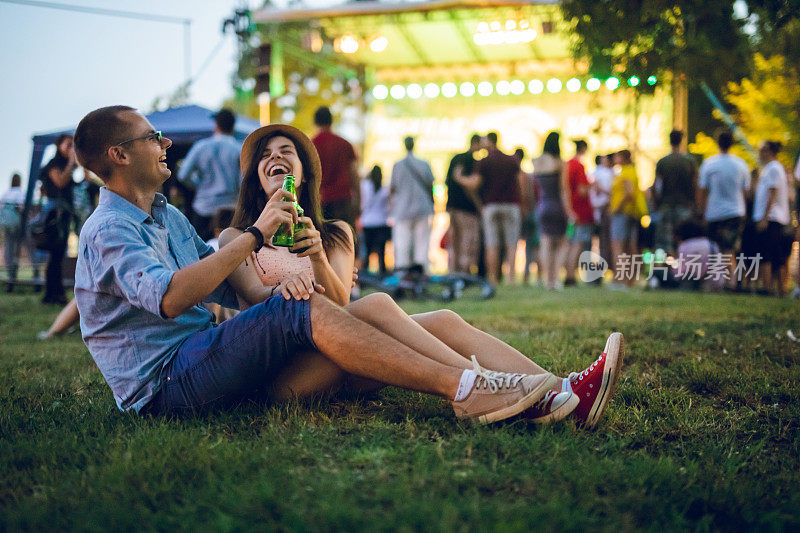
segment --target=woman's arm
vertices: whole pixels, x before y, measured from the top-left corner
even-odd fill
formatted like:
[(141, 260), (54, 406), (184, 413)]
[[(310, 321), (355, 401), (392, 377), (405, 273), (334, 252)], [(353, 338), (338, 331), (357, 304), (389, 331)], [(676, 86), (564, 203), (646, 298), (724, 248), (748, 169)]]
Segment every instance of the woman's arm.
[(326, 252), (320, 245), (318, 250), (310, 254), (315, 282), (325, 288), (325, 296), (336, 303), (343, 306), (350, 302), (350, 291), (353, 281), (354, 251), (354, 239), (349, 225), (341, 220), (334, 223), (347, 234), (347, 244), (337, 244)]
[(560, 169), (561, 191), (561, 199), (563, 208), (569, 219), (576, 220), (577, 216), (572, 208), (568, 176), (568, 166), (562, 164)]
[[(228, 276), (227, 280), (235, 290), (239, 299), (241, 309), (246, 309), (269, 298), (275, 291), (276, 287), (272, 286), (264, 286), (261, 282), (256, 273), (252, 263), (252, 259), (248, 258), (243, 262)], [(220, 249), (230, 243), (237, 237), (243, 233), (241, 230), (234, 228), (227, 228), (220, 234), (219, 241)]]
[(72, 178), (72, 174), (77, 165), (74, 160), (70, 159), (63, 171), (56, 168), (50, 168), (48, 171), (48, 176), (52, 183), (56, 185), (59, 188), (64, 188)]

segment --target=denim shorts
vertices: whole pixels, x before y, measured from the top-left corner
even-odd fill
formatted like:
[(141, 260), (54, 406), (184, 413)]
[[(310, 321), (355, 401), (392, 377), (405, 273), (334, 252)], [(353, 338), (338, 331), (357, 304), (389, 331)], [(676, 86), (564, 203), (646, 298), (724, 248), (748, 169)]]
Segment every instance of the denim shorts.
[(249, 397), (259, 397), (268, 390), (276, 376), (298, 352), (315, 348), (312, 337), (309, 300), (287, 300), (278, 295), (256, 305), (219, 325), (191, 335), (181, 344), (172, 360), (163, 367), (161, 388), (143, 409), (141, 413), (158, 414), (179, 414), (203, 410), (210, 407), (229, 405)]
[(634, 229), (634, 222), (633, 218), (625, 214), (615, 214), (611, 216), (610, 225), (610, 239), (614, 241), (626, 241), (634, 235), (633, 231)]
[(574, 232), (569, 239), (570, 242), (583, 243), (583, 244), (590, 243), (592, 239), (593, 229), (593, 224), (576, 224), (574, 227)]

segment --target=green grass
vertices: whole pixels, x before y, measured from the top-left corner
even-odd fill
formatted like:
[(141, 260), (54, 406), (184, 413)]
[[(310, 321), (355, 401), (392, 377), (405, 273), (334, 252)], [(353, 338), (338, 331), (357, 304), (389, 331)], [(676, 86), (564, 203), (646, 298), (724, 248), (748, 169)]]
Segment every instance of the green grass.
[[(119, 414), (110, 392), (77, 335), (40, 343), (32, 339), (58, 312), (39, 305), (35, 295), (0, 295), (0, 530), (309, 530), (428, 531), (635, 530), (783, 530), (800, 528), (800, 346), (787, 339), (786, 329), (800, 330), (797, 302), (747, 296), (670, 293), (613, 293), (588, 287), (554, 294), (535, 289), (502, 290), (495, 300), (480, 303), (461, 301), (450, 306), (473, 324), (502, 338), (558, 374), (580, 369), (596, 356), (611, 330), (623, 331), (628, 345), (617, 396), (595, 432), (580, 431), (570, 420), (541, 428), (517, 422), (481, 427), (455, 420), (448, 404), (439, 399), (393, 389), (356, 400), (320, 400), (273, 406), (246, 404), (232, 411), (173, 421)], [(435, 303), (403, 304), (410, 313), (434, 309)]]

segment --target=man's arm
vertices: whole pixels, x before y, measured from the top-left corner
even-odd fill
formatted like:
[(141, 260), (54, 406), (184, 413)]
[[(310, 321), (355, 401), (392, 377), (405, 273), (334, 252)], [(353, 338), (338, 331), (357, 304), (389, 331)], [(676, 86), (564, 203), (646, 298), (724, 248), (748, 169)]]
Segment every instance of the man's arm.
[[(180, 315), (187, 309), (199, 303), (215, 290), (225, 279), (239, 267), (254, 249), (256, 242), (255, 237), (248, 232), (237, 237), (222, 249), (196, 263), (181, 269), (174, 273), (161, 300), (160, 308), (163, 316), (173, 318)], [(293, 204), (294, 196), (280, 188), (270, 199), (258, 219), (253, 225), (261, 231), (265, 241), (272, 237), (282, 223), (293, 224), (297, 219), (297, 214)]]
[(196, 142), (191, 148), (178, 169), (177, 178), (179, 182), (196, 187), (195, 174), (197, 170), (199, 147)]
[(756, 227), (757, 231), (763, 231), (767, 228), (769, 220), (768, 218), (770, 210), (776, 201), (777, 197), (777, 190), (776, 186), (769, 189), (769, 193), (766, 205), (763, 218), (757, 222)]

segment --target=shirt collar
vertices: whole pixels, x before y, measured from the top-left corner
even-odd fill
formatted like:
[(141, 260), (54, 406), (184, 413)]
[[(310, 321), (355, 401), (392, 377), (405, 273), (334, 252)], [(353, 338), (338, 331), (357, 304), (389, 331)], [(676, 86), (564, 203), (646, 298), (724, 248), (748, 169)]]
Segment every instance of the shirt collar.
[(100, 189), (98, 205), (111, 209), (133, 220), (138, 223), (143, 223), (148, 221), (163, 219), (163, 212), (166, 208), (167, 202), (164, 195), (157, 192), (152, 203), (151, 210), (154, 216), (152, 217), (135, 205), (117, 194), (109, 190), (105, 186)]

